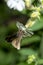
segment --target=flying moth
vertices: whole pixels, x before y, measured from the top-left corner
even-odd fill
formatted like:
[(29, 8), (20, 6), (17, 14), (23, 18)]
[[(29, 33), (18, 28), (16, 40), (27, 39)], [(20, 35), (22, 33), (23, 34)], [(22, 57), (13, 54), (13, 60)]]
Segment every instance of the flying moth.
[(21, 40), (23, 37), (27, 37), (27, 36), (31, 37), (32, 34), (33, 36), (33, 32), (30, 31), (32, 30), (27, 29), (22, 23), (18, 22), (16, 24), (17, 28), (18, 26), (17, 38), (15, 38), (12, 42), (12, 44), (15, 48), (20, 49), (20, 46)]

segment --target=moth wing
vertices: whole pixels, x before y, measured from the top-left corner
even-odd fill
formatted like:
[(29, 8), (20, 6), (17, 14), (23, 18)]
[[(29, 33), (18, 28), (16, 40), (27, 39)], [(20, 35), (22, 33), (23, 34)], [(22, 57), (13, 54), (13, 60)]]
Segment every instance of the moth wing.
[(22, 23), (18, 22), (17, 21), (16, 26), (19, 27), (17, 28), (21, 30), (25, 29), (25, 27)]
[(24, 32), (23, 37), (27, 37), (27, 36), (31, 37), (32, 35), (29, 33), (25, 33)]
[(15, 39), (12, 41), (12, 45), (19, 50), (20, 48), (20, 42), (17, 42), (17, 39)]
[(34, 34), (32, 31), (32, 29), (28, 28), (25, 30), (32, 35)]

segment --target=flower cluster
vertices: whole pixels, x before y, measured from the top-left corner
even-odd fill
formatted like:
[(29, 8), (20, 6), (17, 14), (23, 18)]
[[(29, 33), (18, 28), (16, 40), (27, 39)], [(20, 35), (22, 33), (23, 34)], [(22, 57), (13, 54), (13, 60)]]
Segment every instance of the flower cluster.
[(33, 0), (25, 0), (25, 4), (28, 10), (32, 11), (31, 15), (30, 13), (30, 18), (27, 22), (25, 26), (28, 28), (29, 27), (33, 26), (33, 25), (36, 21), (36, 19), (40, 19), (40, 13), (43, 9), (43, 0), (39, 0), (40, 4), (37, 6), (32, 4)]
[(30, 64), (34, 61), (36, 61), (36, 56), (35, 55), (32, 55), (28, 56), (28, 61), (27, 59), (28, 64)]

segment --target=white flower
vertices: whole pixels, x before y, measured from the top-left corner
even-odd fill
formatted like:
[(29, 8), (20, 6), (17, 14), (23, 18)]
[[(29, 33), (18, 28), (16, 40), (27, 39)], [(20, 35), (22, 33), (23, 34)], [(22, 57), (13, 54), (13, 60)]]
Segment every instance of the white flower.
[(21, 10), (25, 9), (25, 4), (23, 0), (8, 0), (6, 1), (9, 8), (11, 8), (15, 9), (19, 11), (23, 11)]
[(25, 26), (27, 28), (32, 27), (35, 23), (35, 21), (29, 20), (28, 20)]
[(42, 3), (43, 3), (43, 0), (38, 0)]
[(33, 18), (39, 18), (40, 19), (39, 15), (40, 17), (40, 12), (36, 11), (32, 13), (31, 16)]
[(31, 0), (25, 0), (25, 3), (27, 7), (30, 7), (32, 2)]

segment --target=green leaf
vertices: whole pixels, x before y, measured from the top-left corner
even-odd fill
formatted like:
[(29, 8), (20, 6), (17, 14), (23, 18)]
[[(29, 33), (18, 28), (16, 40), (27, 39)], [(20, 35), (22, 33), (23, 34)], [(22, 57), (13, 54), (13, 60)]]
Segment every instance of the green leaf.
[(36, 20), (35, 24), (31, 27), (32, 31), (36, 31), (42, 29), (43, 29), (43, 16), (41, 16), (39, 21), (39, 19)]
[(36, 54), (38, 53), (30, 48), (24, 48), (23, 50), (23, 48), (18, 52), (22, 55), (38, 55)]
[(43, 64), (43, 59), (38, 59), (37, 63), (38, 61), (38, 64), (41, 64), (39, 65)]
[(21, 46), (33, 43), (33, 42), (37, 42), (40, 41), (41, 38), (39, 36), (35, 35), (31, 37), (29, 37), (23, 38), (21, 42)]
[(25, 62), (19, 62), (21, 63), (17, 64), (18, 65), (29, 65)]

